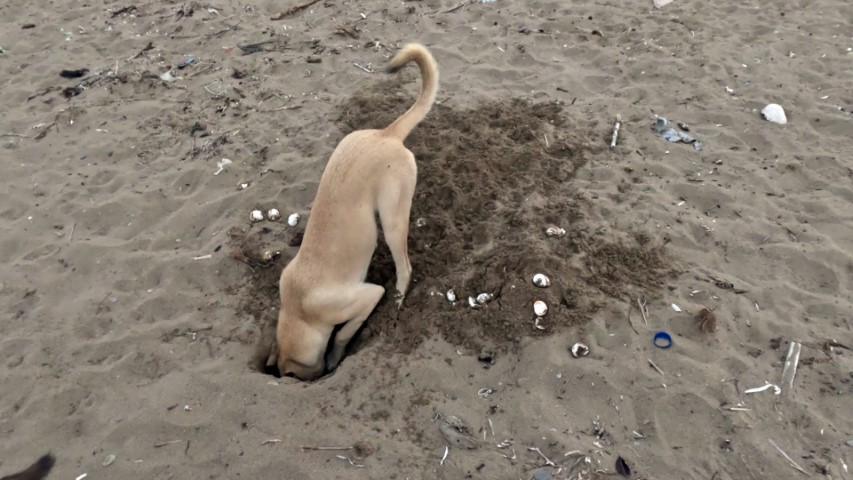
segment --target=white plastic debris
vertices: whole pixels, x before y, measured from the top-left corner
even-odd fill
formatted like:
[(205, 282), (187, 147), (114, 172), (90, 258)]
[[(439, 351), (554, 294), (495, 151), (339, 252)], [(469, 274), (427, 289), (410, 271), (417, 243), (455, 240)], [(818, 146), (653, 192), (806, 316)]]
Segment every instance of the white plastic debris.
[(219, 162), (217, 163), (217, 167), (218, 169), (212, 174), (217, 175), (218, 175), (224, 171), (225, 167), (232, 164), (233, 162), (232, 160), (225, 158), (224, 158)]
[(764, 119), (769, 121), (775, 123), (783, 125), (787, 123), (787, 118), (784, 109), (780, 105), (776, 104), (770, 104), (762, 109), (761, 114)]
[(767, 382), (764, 386), (753, 388), (745, 390), (744, 394), (750, 394), (759, 393), (772, 388), (774, 389), (774, 394), (779, 396), (781, 392), (781, 388), (774, 384)]
[(163, 81), (168, 82), (173, 82), (176, 78), (172, 75), (171, 70), (170, 70), (163, 73), (159, 76)]
[(298, 224), (300, 219), (300, 215), (297, 213), (292, 213), (288, 218), (287, 222), (289, 226), (294, 227)]

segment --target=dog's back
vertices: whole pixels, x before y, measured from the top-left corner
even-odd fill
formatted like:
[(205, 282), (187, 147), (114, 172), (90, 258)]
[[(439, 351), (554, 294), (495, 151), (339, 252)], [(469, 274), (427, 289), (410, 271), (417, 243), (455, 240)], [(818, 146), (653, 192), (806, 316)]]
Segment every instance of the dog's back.
[(34, 463), (26, 469), (20, 472), (8, 476), (0, 477), (0, 480), (41, 480), (45, 479), (55, 464), (55, 457), (49, 453), (40, 458)]

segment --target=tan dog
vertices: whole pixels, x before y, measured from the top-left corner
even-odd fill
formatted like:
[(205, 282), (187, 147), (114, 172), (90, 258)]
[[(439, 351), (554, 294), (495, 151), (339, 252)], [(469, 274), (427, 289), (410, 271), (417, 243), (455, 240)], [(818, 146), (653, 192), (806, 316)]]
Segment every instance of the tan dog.
[[(378, 213), (384, 235), (395, 262), (397, 304), (401, 306), (409, 284), (412, 270), (408, 256), (407, 246), (410, 211), (416, 183), (417, 169), (414, 155), (402, 144), (412, 129), (425, 118), (434, 102), (438, 85), (438, 70), (432, 55), (422, 45), (408, 44), (394, 56), (386, 70), (393, 74), (412, 61), (418, 65), (422, 78), (421, 91), (414, 105), (385, 129), (355, 131), (343, 138), (332, 154), (322, 176), (298, 253), (282, 272), (279, 282), (281, 301), (275, 341), (266, 365), (277, 364), (281, 375), (293, 375), (304, 380), (314, 379), (337, 366), (348, 343), (384, 295), (385, 288), (364, 281), (377, 243), (378, 230), (375, 217)], [(327, 358), (323, 360), (335, 327), (341, 324)]]

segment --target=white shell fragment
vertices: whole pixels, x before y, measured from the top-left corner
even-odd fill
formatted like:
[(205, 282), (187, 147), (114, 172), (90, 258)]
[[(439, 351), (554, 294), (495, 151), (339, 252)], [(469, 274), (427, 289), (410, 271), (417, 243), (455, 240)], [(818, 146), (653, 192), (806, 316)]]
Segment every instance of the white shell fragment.
[(276, 221), (280, 219), (281, 217), (280, 211), (274, 208), (272, 208), (268, 210), (267, 214), (267, 218), (271, 221)]
[(476, 298), (476, 300), (478, 304), (482, 305), (490, 301), (495, 297), (491, 294), (487, 293), (480, 293)]
[(546, 236), (551, 237), (561, 237), (565, 235), (566, 234), (566, 230), (562, 228), (555, 226), (550, 226), (548, 227), (547, 227), (545, 232)]
[(682, 312), (682, 310), (678, 305), (673, 303), (674, 304), (671, 304), (672, 309), (676, 312)]
[(264, 251), (261, 256), (262, 260), (266, 261), (270, 261), (274, 259), (279, 253), (279, 252), (268, 251)]
[(445, 296), (446, 296), (447, 301), (452, 303), (456, 301), (457, 299), (456, 295), (453, 289), (451, 289), (447, 291)]
[(572, 356), (576, 358), (588, 356), (590, 349), (586, 344), (578, 342), (574, 344), (571, 348), (571, 352)]
[(544, 301), (538, 300), (534, 302), (533, 309), (537, 317), (541, 317), (547, 314), (548, 309), (547, 305)]
[(251, 212), (250, 217), (251, 221), (254, 222), (262, 221), (264, 219), (264, 215), (262, 211), (257, 209)]
[(287, 222), (289, 226), (294, 227), (298, 224), (300, 219), (300, 215), (297, 213), (293, 213), (288, 217)]
[(477, 309), (481, 307), (481, 306), (477, 301), (475, 297), (469, 295), (468, 299), (468, 303), (471, 308)]
[(775, 123), (783, 125), (787, 123), (786, 115), (784, 109), (780, 105), (776, 104), (768, 104), (761, 112), (762, 117), (766, 120)]
[(532, 281), (534, 285), (541, 288), (545, 288), (551, 285), (550, 279), (545, 275), (540, 273), (536, 273), (533, 277)]

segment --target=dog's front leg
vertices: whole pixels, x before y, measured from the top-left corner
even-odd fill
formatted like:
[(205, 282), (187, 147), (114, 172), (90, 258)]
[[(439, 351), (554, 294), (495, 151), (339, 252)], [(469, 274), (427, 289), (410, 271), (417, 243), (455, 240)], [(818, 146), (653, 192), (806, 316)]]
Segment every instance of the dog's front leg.
[(349, 292), (340, 292), (341, 297), (350, 299), (351, 303), (346, 307), (348, 320), (343, 320), (347, 323), (337, 332), (331, 350), (326, 357), (326, 368), (330, 371), (336, 368), (343, 356), (346, 347), (356, 332), (369, 316), (384, 294), (386, 289), (375, 284), (363, 283), (351, 287)]

